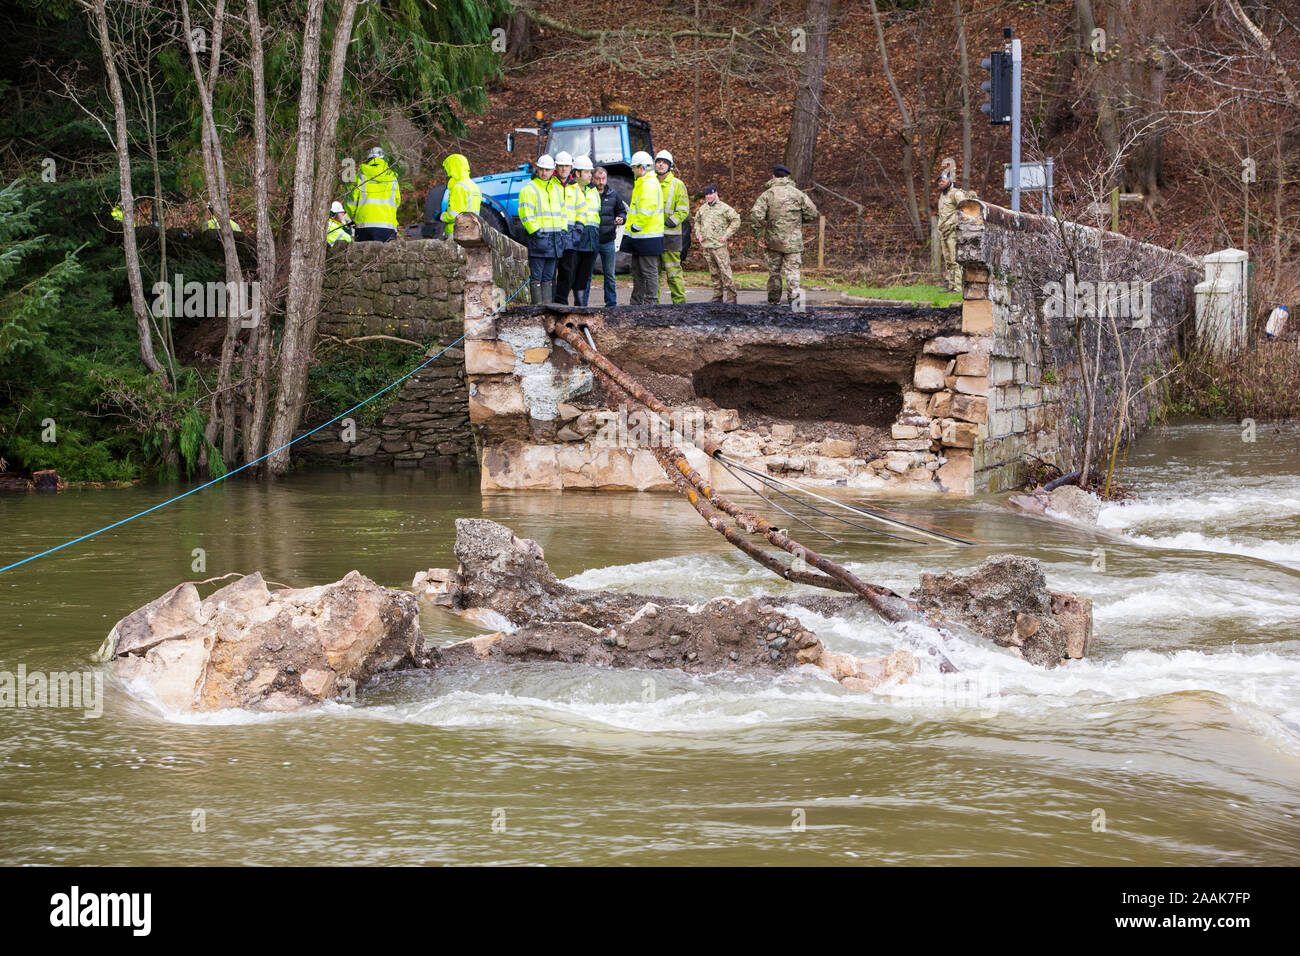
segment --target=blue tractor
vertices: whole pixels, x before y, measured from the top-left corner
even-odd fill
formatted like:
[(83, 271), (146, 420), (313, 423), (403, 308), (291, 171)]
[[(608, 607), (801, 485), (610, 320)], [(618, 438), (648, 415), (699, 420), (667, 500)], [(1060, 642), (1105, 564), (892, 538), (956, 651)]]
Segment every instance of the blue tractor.
[[(539, 110), (537, 127), (516, 129), (506, 136), (506, 152), (515, 153), (517, 134), (536, 135), (535, 158), (547, 153), (553, 156), (560, 152), (568, 152), (571, 156), (588, 155), (594, 164), (607, 168), (610, 184), (626, 202), (630, 202), (634, 181), (630, 163), (631, 156), (640, 150), (653, 155), (650, 123), (628, 115), (607, 115), (547, 122)], [(475, 178), (482, 194), (481, 217), (495, 228), (522, 243), (525, 234), (518, 218), (518, 194), (530, 178), (531, 163), (521, 163), (514, 170)], [(435, 186), (427, 194), (422, 234), (429, 237), (441, 235), (440, 213), (448, 207), (446, 186)], [(690, 246), (690, 220), (683, 224), (683, 259)], [(625, 271), (631, 257), (619, 253), (618, 271)], [(595, 269), (600, 270), (599, 257)]]

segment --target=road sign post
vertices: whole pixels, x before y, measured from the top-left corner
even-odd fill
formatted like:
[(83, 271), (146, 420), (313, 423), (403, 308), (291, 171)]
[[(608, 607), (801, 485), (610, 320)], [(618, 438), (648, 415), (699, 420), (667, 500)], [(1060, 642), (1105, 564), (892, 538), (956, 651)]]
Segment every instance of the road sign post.
[(1004, 38), (1008, 43), (1011, 60), (1011, 158), (1012, 194), (1011, 207), (1013, 211), (1020, 211), (1020, 190), (1021, 106), (1021, 70), (1022, 64), (1020, 40), (1013, 37), (1013, 28), (1004, 26)]

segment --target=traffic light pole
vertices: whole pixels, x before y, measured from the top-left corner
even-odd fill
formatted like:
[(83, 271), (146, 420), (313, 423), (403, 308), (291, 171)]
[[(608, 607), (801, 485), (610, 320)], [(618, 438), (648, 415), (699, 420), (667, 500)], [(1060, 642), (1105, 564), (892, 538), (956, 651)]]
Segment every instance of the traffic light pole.
[(1020, 161), (1021, 139), (1021, 41), (1011, 36), (1012, 28), (1006, 27), (1004, 33), (1010, 44), (1011, 68), (1011, 178), (1012, 185), (1011, 206), (1013, 211), (1020, 211), (1020, 188), (1021, 184)]

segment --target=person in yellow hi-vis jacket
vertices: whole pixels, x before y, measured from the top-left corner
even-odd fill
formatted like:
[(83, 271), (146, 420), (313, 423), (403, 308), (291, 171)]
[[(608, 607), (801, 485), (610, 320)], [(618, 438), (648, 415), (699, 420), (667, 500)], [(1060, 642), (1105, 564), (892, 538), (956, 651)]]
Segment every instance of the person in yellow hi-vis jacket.
[(532, 178), (518, 193), (518, 217), (526, 235), (525, 244), (528, 251), (530, 274), (530, 296), (533, 304), (551, 303), (553, 296), (553, 287), (557, 260), (563, 248), (562, 233), (566, 230), (567, 214), (563, 206), (564, 194), (563, 189), (555, 189), (552, 184), (556, 163), (549, 154), (544, 154), (535, 162)]
[(344, 220), (345, 212), (342, 202), (334, 201), (331, 206), (331, 215), (327, 222), (327, 232), (326, 237), (328, 246), (332, 246), (337, 242), (344, 242), (351, 243), (354, 239)]
[(562, 194), (566, 219), (563, 243), (557, 263), (554, 289), (557, 297), (556, 301), (560, 301), (561, 289), (566, 291), (572, 287), (572, 271), (574, 256), (574, 247), (577, 218), (577, 193), (573, 178), (573, 157), (565, 151), (560, 151), (555, 155), (556, 171), (551, 183), (553, 189)]
[(396, 173), (387, 163), (382, 148), (376, 147), (369, 151), (366, 162), (359, 169), (360, 174), (346, 208), (356, 227), (354, 238), (358, 241), (390, 241), (397, 237), (397, 212), (401, 199), (400, 189)]
[[(207, 204), (207, 210), (209, 213), (209, 218), (205, 221), (204, 228), (205, 231), (219, 231), (218, 223), (213, 210), (211, 204)], [(232, 217), (229, 221), (232, 232), (242, 232), (241, 228)]]
[[(660, 285), (667, 285), (673, 304), (685, 303), (685, 288), (681, 260), (683, 249), (683, 223), (690, 217), (690, 200), (685, 184), (673, 174), (674, 161), (671, 153), (665, 149), (655, 155), (655, 168), (662, 190), (664, 211), (664, 251), (661, 255), (659, 269)], [(661, 290), (656, 288), (656, 303)]]
[(655, 304), (657, 298), (660, 257), (664, 250), (664, 203), (660, 182), (656, 176), (652, 159), (647, 152), (639, 151), (631, 157), (632, 170), (636, 179), (629, 208), (627, 228), (623, 236), (621, 250), (631, 254), (633, 282), (631, 305)]
[(441, 219), (445, 224), (444, 234), (448, 237), (452, 236), (454, 222), (457, 215), (463, 212), (480, 213), (482, 199), (480, 188), (471, 178), (469, 162), (463, 154), (452, 153), (443, 161), (442, 167), (448, 176), (448, 207), (441, 214)]
[(563, 274), (557, 271), (556, 301), (566, 304), (571, 290), (574, 305), (587, 306), (594, 261), (599, 249), (599, 233), (601, 198), (600, 192), (592, 183), (594, 165), (587, 155), (578, 155), (573, 162), (575, 182), (569, 187), (575, 199), (575, 218), (573, 247), (564, 254), (569, 267)]

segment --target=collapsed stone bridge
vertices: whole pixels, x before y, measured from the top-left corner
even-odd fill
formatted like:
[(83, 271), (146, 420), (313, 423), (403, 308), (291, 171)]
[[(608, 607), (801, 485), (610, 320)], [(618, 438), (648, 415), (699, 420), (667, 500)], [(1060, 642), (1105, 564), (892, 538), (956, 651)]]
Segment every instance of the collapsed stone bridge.
[[(933, 384), (941, 387), (970, 343), (961, 334), (961, 307), (820, 308), (798, 311), (780, 307), (690, 304), (604, 309), (530, 305), (505, 312), (467, 341), (465, 349), (470, 391), (470, 417), (482, 442), (482, 485), (485, 490), (525, 488), (669, 489), (670, 483), (644, 444), (653, 435), (640, 435), (622, 395), (610, 394), (568, 345), (551, 335), (557, 322), (586, 328), (600, 352), (673, 408), (682, 433), (708, 435), (734, 458), (760, 471), (866, 488), (967, 491), (976, 423), (951, 421), (948, 429), (927, 414), (932, 394), (916, 392), (918, 356), (941, 373)], [(720, 490), (744, 490), (733, 474), (696, 449), (688, 452), (694, 466)]]
[[(1140, 423), (1154, 397), (1146, 387), (1152, 368), (1169, 361), (1189, 325), (1200, 264), (1187, 256), (1111, 233), (971, 201), (961, 206), (957, 255), (964, 268), (963, 300), (953, 307), (789, 308), (706, 304), (602, 309), (502, 303), (527, 284), (526, 250), (469, 213), (458, 217), (452, 239), (359, 244), (328, 256), (322, 331), (339, 336), (386, 334), (448, 342), (464, 332), (466, 341), (410, 380), (381, 422), (346, 441), (324, 430), (307, 442), (308, 454), (415, 467), (477, 457), (483, 489), (669, 489), (669, 481), (632, 429), (621, 399), (606, 393), (571, 348), (552, 334), (557, 321), (587, 328), (599, 350), (674, 409), (678, 427), (703, 432), (733, 458), (770, 475), (872, 491), (936, 491), (967, 494), (1011, 488), (1021, 482), (1031, 457), (1069, 469), (1081, 456), (1084, 404), (1076, 319), (1046, 300), (1063, 282), (1143, 283), (1149, 313), (1097, 336), (1093, 377), (1098, 422), (1114, 421), (1124, 395), (1131, 422)], [(736, 478), (688, 442), (681, 442), (696, 469), (722, 491), (741, 491)]]

